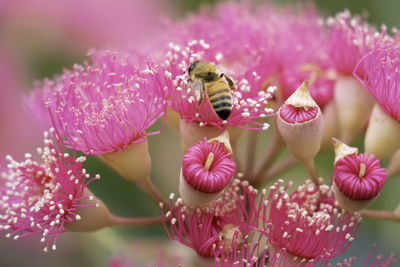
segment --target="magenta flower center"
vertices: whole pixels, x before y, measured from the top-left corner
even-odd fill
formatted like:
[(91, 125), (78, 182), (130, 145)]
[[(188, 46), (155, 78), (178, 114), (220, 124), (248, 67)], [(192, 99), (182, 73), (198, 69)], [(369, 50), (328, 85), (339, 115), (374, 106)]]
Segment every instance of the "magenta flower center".
[(334, 180), (340, 191), (348, 197), (355, 200), (368, 200), (377, 196), (381, 190), (386, 179), (386, 170), (380, 167), (380, 163), (373, 154), (369, 156), (365, 154), (355, 155), (355, 154), (347, 156), (341, 159), (336, 163), (334, 173)]
[(232, 153), (227, 153), (223, 144), (216, 142), (214, 144), (210, 144), (205, 141), (201, 141), (189, 149), (184, 156), (182, 166), (182, 173), (187, 183), (194, 188), (202, 192), (211, 193), (222, 191), (230, 181), (234, 174), (236, 166), (232, 159)]
[(285, 104), (280, 108), (279, 113), (280, 117), (285, 121), (289, 123), (301, 123), (312, 120), (313, 119), (318, 115), (318, 107), (296, 107), (291, 105)]

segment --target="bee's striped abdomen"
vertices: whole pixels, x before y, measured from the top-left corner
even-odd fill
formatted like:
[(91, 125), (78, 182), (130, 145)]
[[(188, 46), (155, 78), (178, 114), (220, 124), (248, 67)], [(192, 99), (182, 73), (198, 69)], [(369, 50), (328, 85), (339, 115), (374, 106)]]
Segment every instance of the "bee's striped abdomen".
[(232, 108), (232, 98), (229, 86), (226, 81), (222, 79), (218, 79), (218, 80), (214, 82), (210, 82), (205, 84), (209, 101), (212, 107), (215, 112), (220, 118), (224, 120), (228, 118), (231, 112)]

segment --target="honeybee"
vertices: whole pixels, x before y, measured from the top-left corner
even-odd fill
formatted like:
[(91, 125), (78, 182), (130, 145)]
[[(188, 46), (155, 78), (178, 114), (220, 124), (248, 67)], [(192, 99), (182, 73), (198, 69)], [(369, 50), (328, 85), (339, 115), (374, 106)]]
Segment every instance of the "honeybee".
[(198, 94), (199, 102), (197, 108), (197, 112), (203, 99), (203, 92), (205, 89), (207, 96), (208, 100), (214, 111), (217, 116), (224, 120), (228, 118), (231, 112), (232, 108), (232, 97), (231, 90), (236, 90), (233, 80), (224, 73), (218, 74), (215, 66), (209, 62), (205, 62), (195, 61), (188, 69), (188, 73), (189, 77), (188, 82), (192, 84), (192, 89), (197, 90)]

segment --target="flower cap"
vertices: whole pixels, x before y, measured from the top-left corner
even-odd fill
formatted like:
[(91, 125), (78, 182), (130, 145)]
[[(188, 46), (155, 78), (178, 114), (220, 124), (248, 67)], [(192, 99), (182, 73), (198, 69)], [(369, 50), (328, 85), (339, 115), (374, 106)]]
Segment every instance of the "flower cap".
[(42, 157), (43, 163), (33, 159), (31, 154), (25, 154), (26, 160), (18, 163), (8, 156), (9, 163), (8, 170), (3, 171), (1, 175), (6, 181), (5, 185), (0, 188), (2, 195), (0, 202), (0, 230), (9, 232), (5, 235), (16, 240), (20, 238), (34, 234), (42, 234), (41, 242), (45, 243), (44, 252), (48, 251), (49, 246), (53, 243), (52, 247), (55, 251), (58, 235), (65, 231), (65, 224), (82, 219), (77, 212), (79, 207), (96, 207), (97, 203), (89, 204), (82, 204), (78, 202), (92, 198), (84, 195), (85, 188), (92, 180), (99, 179), (99, 174), (88, 180), (89, 176), (82, 167), (82, 163), (87, 159), (83, 156), (79, 157), (67, 153), (63, 153), (59, 145), (60, 138), (56, 135), (56, 145), (50, 140), (47, 132), (45, 132), (45, 148), (37, 148), (38, 154)]
[(311, 96), (308, 87), (308, 80), (305, 80), (291, 96), (286, 100), (284, 105), (279, 109), (279, 116), (284, 120), (289, 123), (295, 124), (304, 122), (309, 121), (317, 117), (317, 116), (320, 111), (318, 106), (314, 100)]
[(208, 143), (206, 139), (196, 144), (187, 151), (183, 158), (182, 169), (182, 174), (188, 184), (195, 189), (205, 193), (214, 193), (222, 191), (231, 180), (236, 170), (236, 166), (232, 159), (232, 153), (227, 153), (225, 145), (217, 141), (212, 144)]
[(44, 82), (45, 89), (41, 100), (45, 102), (49, 111), (51, 119), (57, 133), (66, 138), (63, 143), (66, 147), (92, 154), (103, 154), (122, 150), (130, 144), (144, 141), (146, 136), (156, 134), (162, 130), (151, 133), (146, 133), (147, 129), (166, 113), (166, 104), (165, 99), (167, 92), (165, 88), (160, 85), (156, 68), (149, 65), (148, 69), (142, 71), (134, 67), (128, 55), (109, 51), (98, 51), (92, 50), (88, 53), (92, 61), (91, 66), (87, 63), (83, 66), (75, 65), (73, 71), (65, 71), (61, 78), (55, 83)]
[(348, 146), (336, 139), (334, 140), (335, 152), (334, 182), (337, 187), (344, 195), (353, 200), (370, 200), (376, 197), (382, 189), (386, 179), (386, 170), (380, 167), (380, 161), (376, 159), (374, 155), (368, 155), (365, 153), (357, 155), (358, 150), (356, 148), (352, 148)]

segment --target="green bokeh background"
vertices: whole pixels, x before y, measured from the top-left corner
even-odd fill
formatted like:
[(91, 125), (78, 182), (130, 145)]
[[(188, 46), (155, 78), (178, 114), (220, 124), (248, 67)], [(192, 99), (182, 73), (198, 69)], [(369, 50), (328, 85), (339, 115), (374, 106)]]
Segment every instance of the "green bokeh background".
[[(140, 261), (136, 252), (125, 249), (131, 245), (118, 243), (119, 239), (145, 244), (149, 240), (156, 240), (163, 239), (167, 241), (162, 227), (143, 227), (139, 228), (119, 228), (103, 231), (93, 234), (65, 234), (73, 236), (73, 245), (65, 241), (67, 245), (76, 246), (74, 250), (65, 256), (62, 249), (49, 255), (36, 255), (32, 257), (29, 266), (106, 266), (115, 249), (122, 255), (137, 259), (137, 266), (141, 266), (146, 263), (153, 264), (155, 260), (148, 262), (148, 258)], [(100, 173), (102, 178), (97, 182), (93, 182), (90, 186), (94, 193), (105, 202), (113, 213), (122, 216), (159, 216), (159, 209), (147, 196), (130, 183), (122, 179), (117, 173), (105, 166), (92, 155), (85, 164), (87, 169), (90, 174)], [(177, 192), (178, 178), (182, 155), (180, 151), (180, 138), (177, 131), (167, 125), (161, 135), (149, 137), (150, 152), (153, 166), (151, 178), (167, 199), (170, 192)], [(391, 252), (400, 253), (400, 223), (365, 219), (362, 224), (353, 243), (345, 254), (346, 257), (357, 256), (362, 259), (367, 255), (373, 244), (377, 243), (377, 251), (387, 255)], [(370, 23), (377, 25), (386, 23), (388, 27), (400, 27), (400, 0), (386, 0), (382, 1), (372, 0), (318, 0), (314, 3), (327, 17), (348, 8), (352, 13), (368, 12)], [(30, 65), (33, 80), (51, 76), (62, 71), (63, 67), (70, 67), (73, 63), (82, 61), (84, 54), (65, 55), (51, 51), (39, 51), (32, 59)], [(377, 201), (373, 204), (372, 209), (394, 209), (400, 201), (400, 179), (389, 180)], [(170, 2), (174, 16), (183, 16), (198, 9), (203, 4), (215, 4), (217, 1), (194, 1), (176, 0)], [(333, 153), (322, 153), (318, 155), (316, 166), (321, 176), (326, 178), (331, 177), (333, 157)], [(281, 178), (286, 180), (303, 181), (307, 175), (303, 167), (299, 166), (283, 174)], [(21, 266), (27, 264), (26, 260), (2, 253), (1, 266)], [(260, 133), (259, 138), (259, 156), (261, 157), (263, 147), (268, 147), (268, 133)], [(356, 145), (363, 151), (362, 140), (358, 140), (352, 145)], [(288, 0), (275, 2), (282, 4), (297, 2)], [(242, 150), (246, 144), (246, 135), (242, 139)], [(64, 246), (63, 241), (64, 237), (60, 237), (59, 247)], [(150, 250), (159, 244), (158, 241), (150, 245)], [(158, 123), (153, 129), (159, 128), (162, 123)], [(40, 248), (36, 247), (31, 249), (40, 252)]]

